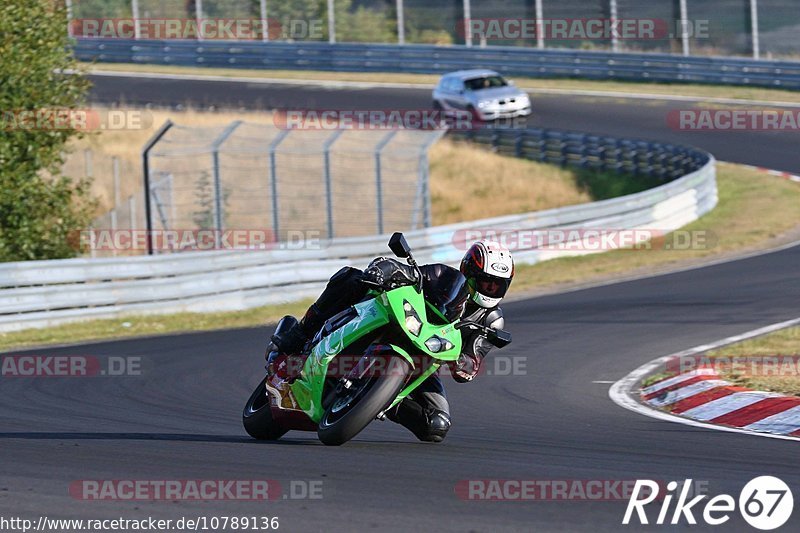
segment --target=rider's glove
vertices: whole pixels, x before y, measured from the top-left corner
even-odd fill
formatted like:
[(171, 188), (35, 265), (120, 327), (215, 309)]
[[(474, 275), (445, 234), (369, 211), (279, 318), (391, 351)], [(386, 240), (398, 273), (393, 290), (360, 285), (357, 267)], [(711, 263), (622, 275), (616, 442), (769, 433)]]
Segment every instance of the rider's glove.
[(479, 374), (483, 358), (480, 354), (470, 354), (462, 353), (457, 361), (453, 362), (451, 368), (451, 373), (454, 380), (460, 383), (465, 383), (471, 381)]
[(372, 261), (366, 270), (362, 273), (362, 281), (367, 284), (373, 286), (386, 290), (413, 284), (417, 281), (417, 275), (414, 269), (395, 260), (381, 257)]

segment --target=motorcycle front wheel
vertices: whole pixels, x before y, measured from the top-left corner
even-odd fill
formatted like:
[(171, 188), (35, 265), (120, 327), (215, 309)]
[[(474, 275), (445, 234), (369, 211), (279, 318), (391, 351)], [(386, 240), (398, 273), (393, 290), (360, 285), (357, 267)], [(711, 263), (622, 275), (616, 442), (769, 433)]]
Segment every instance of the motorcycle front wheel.
[(410, 365), (403, 357), (393, 356), (367, 356), (360, 361), (362, 365), (356, 375), (353, 373), (340, 381), (334, 398), (326, 410), (318, 426), (318, 437), (325, 445), (341, 445), (355, 437), (361, 431), (384, 409), (393, 401), (402, 388), (411, 369)]

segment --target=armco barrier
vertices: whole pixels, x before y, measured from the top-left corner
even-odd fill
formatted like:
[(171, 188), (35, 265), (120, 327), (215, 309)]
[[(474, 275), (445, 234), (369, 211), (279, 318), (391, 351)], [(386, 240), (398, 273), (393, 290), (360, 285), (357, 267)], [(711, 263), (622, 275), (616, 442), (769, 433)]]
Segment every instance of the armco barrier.
[[(106, 259), (74, 259), (0, 264), (0, 332), (53, 325), (95, 318), (109, 318), (123, 315), (197, 311), (237, 310), (316, 296), (332, 273), (346, 263), (363, 266), (373, 257), (388, 253), (387, 235), (339, 239), (325, 242), (317, 249), (256, 251), (217, 251)], [(667, 231), (680, 228), (712, 209), (717, 203), (714, 157), (691, 148), (625, 141), (637, 157), (674, 162), (674, 166), (652, 167), (654, 172), (671, 172), (680, 167), (685, 175), (652, 189), (619, 198), (543, 211), (429, 228), (408, 232), (407, 237), (421, 262), (456, 263), (463, 253), (467, 230), (539, 230), (563, 228), (624, 229), (650, 228)], [(529, 248), (513, 251), (518, 263), (532, 263), (560, 256), (588, 253), (592, 251)], [(521, 135), (527, 143), (543, 137), (556, 137), (555, 132), (529, 130), (522, 133), (495, 133), (489, 138), (503, 146), (506, 136)], [(598, 138), (566, 134), (562, 135), (591, 143)], [(604, 144), (622, 142), (604, 137)], [(608, 165), (617, 160), (609, 156)]]
[(438, 73), (469, 68), (491, 68), (507, 75), (533, 77), (670, 82), (683, 82), (773, 87), (800, 89), (800, 62), (784, 61), (770, 61), (725, 57), (690, 57), (668, 54), (641, 54), (572, 50), (543, 50), (520, 47), (484, 47), (413, 45), (349, 44), (224, 41), (204, 41), (99, 39), (77, 39), (74, 50), (76, 55), (82, 61), (260, 69), (275, 69), (374, 72)]

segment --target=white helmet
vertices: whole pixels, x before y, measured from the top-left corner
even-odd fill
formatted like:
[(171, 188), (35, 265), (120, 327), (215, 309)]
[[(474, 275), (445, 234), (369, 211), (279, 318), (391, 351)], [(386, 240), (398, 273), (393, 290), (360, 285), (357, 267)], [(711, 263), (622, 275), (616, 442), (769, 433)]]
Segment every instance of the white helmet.
[(482, 308), (492, 308), (497, 306), (505, 295), (511, 283), (514, 272), (514, 265), (510, 251), (497, 242), (482, 240), (474, 243), (467, 252), (461, 262), (460, 270), (466, 278), (472, 300)]

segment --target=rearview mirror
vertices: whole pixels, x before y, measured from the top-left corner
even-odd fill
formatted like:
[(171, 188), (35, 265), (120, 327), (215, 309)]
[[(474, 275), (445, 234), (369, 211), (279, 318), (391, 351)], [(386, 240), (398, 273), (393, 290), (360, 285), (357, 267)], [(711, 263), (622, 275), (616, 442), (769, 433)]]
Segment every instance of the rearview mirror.
[(395, 232), (390, 239), (388, 244), (393, 253), (397, 256), (401, 258), (409, 258), (411, 251), (410, 247), (401, 232)]
[(512, 342), (512, 336), (508, 331), (496, 329), (490, 334), (487, 339), (491, 344), (498, 348), (502, 348), (506, 346)]

